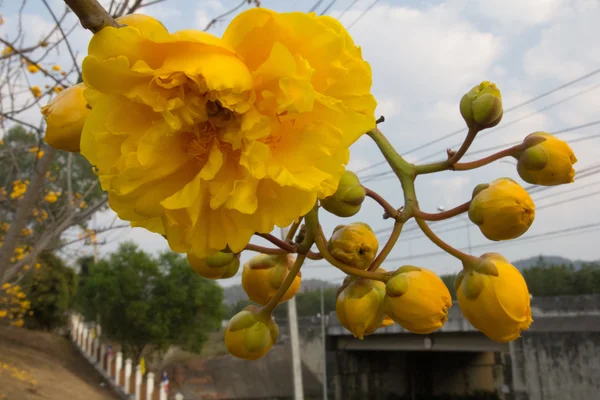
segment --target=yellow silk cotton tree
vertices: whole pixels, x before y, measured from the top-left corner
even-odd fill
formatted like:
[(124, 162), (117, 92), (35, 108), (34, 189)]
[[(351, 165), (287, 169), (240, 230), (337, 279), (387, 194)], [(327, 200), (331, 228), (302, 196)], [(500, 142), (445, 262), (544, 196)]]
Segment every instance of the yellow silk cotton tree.
[[(242, 12), (230, 23), (222, 38), (189, 29), (170, 34), (159, 21), (144, 15), (129, 15), (113, 21), (95, 1), (66, 1), (94, 35), (82, 68), (83, 86), (66, 89), (46, 111), (48, 126), (46, 141), (66, 151), (79, 151), (93, 164), (112, 209), (123, 219), (164, 236), (173, 250), (187, 254), (191, 267), (199, 274), (215, 280), (236, 275), (241, 251), (262, 252), (243, 266), (242, 283), (249, 297), (261, 305), (248, 307), (233, 318), (225, 332), (226, 348), (237, 357), (254, 360), (266, 354), (277, 338), (278, 329), (271, 315), (275, 307), (295, 295), (300, 285), (300, 270), (305, 259), (324, 259), (348, 275), (338, 293), (336, 308), (340, 322), (359, 339), (394, 321), (412, 332), (426, 334), (442, 327), (452, 304), (449, 292), (439, 277), (425, 267), (405, 266), (389, 272), (379, 268), (400, 237), (404, 223), (414, 218), (426, 237), (463, 263), (463, 269), (456, 281), (459, 304), (468, 320), (491, 339), (503, 342), (517, 338), (531, 323), (528, 288), (518, 270), (498, 254), (467, 255), (436, 237), (426, 222), (451, 218), (465, 212), (490, 240), (509, 240), (525, 234), (534, 219), (535, 207), (528, 193), (511, 179), (503, 178), (475, 187), (472, 200), (445, 212), (432, 214), (420, 210), (414, 183), (419, 176), (449, 170), (471, 170), (511, 155), (518, 160), (518, 173), (529, 183), (551, 185), (573, 182), (575, 157), (567, 144), (542, 132), (527, 136), (522, 143), (474, 162), (460, 162), (479, 132), (499, 124), (503, 114), (501, 94), (495, 85), (484, 81), (465, 94), (458, 107), (469, 129), (463, 144), (444, 161), (415, 166), (402, 158), (378, 129), (374, 114), (376, 103), (371, 93), (371, 69), (344, 27), (334, 18), (307, 13), (279, 13), (259, 8)], [(349, 160), (349, 146), (365, 133), (375, 142), (403, 186), (404, 204), (395, 206), (362, 185), (356, 175), (344, 170)], [(381, 248), (371, 228), (365, 223), (341, 224), (328, 239), (319, 225), (319, 212), (327, 211), (341, 218), (356, 215), (367, 196), (383, 207), (385, 218), (394, 220), (393, 232)], [(275, 226), (292, 226), (285, 241), (270, 235)], [(270, 248), (249, 244), (253, 234), (268, 240), (277, 247)], [(88, 111), (75, 114), (68, 110), (84, 106)], [(80, 114), (80, 124), (71, 118)]]

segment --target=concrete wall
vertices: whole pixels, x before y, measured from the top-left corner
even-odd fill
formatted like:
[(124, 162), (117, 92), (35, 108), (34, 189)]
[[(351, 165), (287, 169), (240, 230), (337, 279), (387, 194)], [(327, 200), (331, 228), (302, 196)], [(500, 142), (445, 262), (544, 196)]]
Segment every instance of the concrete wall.
[(558, 333), (535, 333), (524, 335), (515, 348), (518, 357), (513, 357), (521, 360), (521, 365), (514, 364), (522, 370), (519, 374), (522, 378), (529, 400), (596, 400), (600, 398), (600, 332), (562, 332)]
[(461, 352), (445, 353), (441, 352), (399, 351), (338, 351), (333, 379), (333, 391), (335, 400), (442, 399), (446, 398), (461, 399), (489, 399), (498, 398), (497, 393), (501, 392), (504, 379), (502, 363), (496, 353)]

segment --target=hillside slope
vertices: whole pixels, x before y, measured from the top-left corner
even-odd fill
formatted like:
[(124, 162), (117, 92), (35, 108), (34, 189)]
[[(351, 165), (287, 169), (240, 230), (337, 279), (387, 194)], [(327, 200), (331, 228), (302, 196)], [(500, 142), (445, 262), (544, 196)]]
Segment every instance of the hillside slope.
[(77, 351), (67, 339), (50, 333), (0, 326), (0, 400), (93, 400), (114, 399), (118, 398), (108, 388), (101, 386), (103, 379), (97, 372)]

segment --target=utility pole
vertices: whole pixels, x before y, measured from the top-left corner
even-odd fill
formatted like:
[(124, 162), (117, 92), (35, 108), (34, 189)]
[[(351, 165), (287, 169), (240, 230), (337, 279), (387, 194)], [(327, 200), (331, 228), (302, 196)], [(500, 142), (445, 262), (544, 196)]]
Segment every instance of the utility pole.
[[(296, 302), (295, 297), (292, 297), (287, 303), (288, 318), (290, 335), (290, 339), (292, 358), (292, 366), (294, 390), (294, 400), (304, 400), (303, 392), (302, 365), (300, 356), (299, 335)], [(281, 228), (281, 238), (285, 240), (289, 227), (287, 228)]]
[(323, 345), (322, 374), (322, 382), (323, 400), (328, 400), (327, 385), (327, 358), (326, 333), (325, 318), (324, 295), (324, 286), (321, 286), (320, 292), (321, 298), (321, 332)]

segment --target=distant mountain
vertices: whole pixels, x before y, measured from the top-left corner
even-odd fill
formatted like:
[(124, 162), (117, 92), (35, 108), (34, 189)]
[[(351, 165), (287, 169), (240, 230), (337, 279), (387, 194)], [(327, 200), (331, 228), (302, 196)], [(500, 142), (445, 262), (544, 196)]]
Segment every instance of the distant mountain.
[(547, 265), (573, 265), (575, 269), (580, 269), (583, 264), (594, 262), (600, 262), (600, 261), (595, 261), (573, 260), (559, 256), (540, 255), (540, 256), (531, 257), (526, 259), (519, 260), (512, 263), (516, 268), (522, 271), (523, 270), (537, 265), (540, 261)]
[[(227, 304), (234, 304), (241, 300), (246, 300), (247, 297), (241, 285), (232, 285), (234, 286), (224, 287), (224, 302)], [(307, 292), (311, 291), (320, 290), (322, 286), (323, 288), (334, 287), (338, 285), (317, 279), (307, 279), (302, 281), (300, 291), (301, 292)]]

